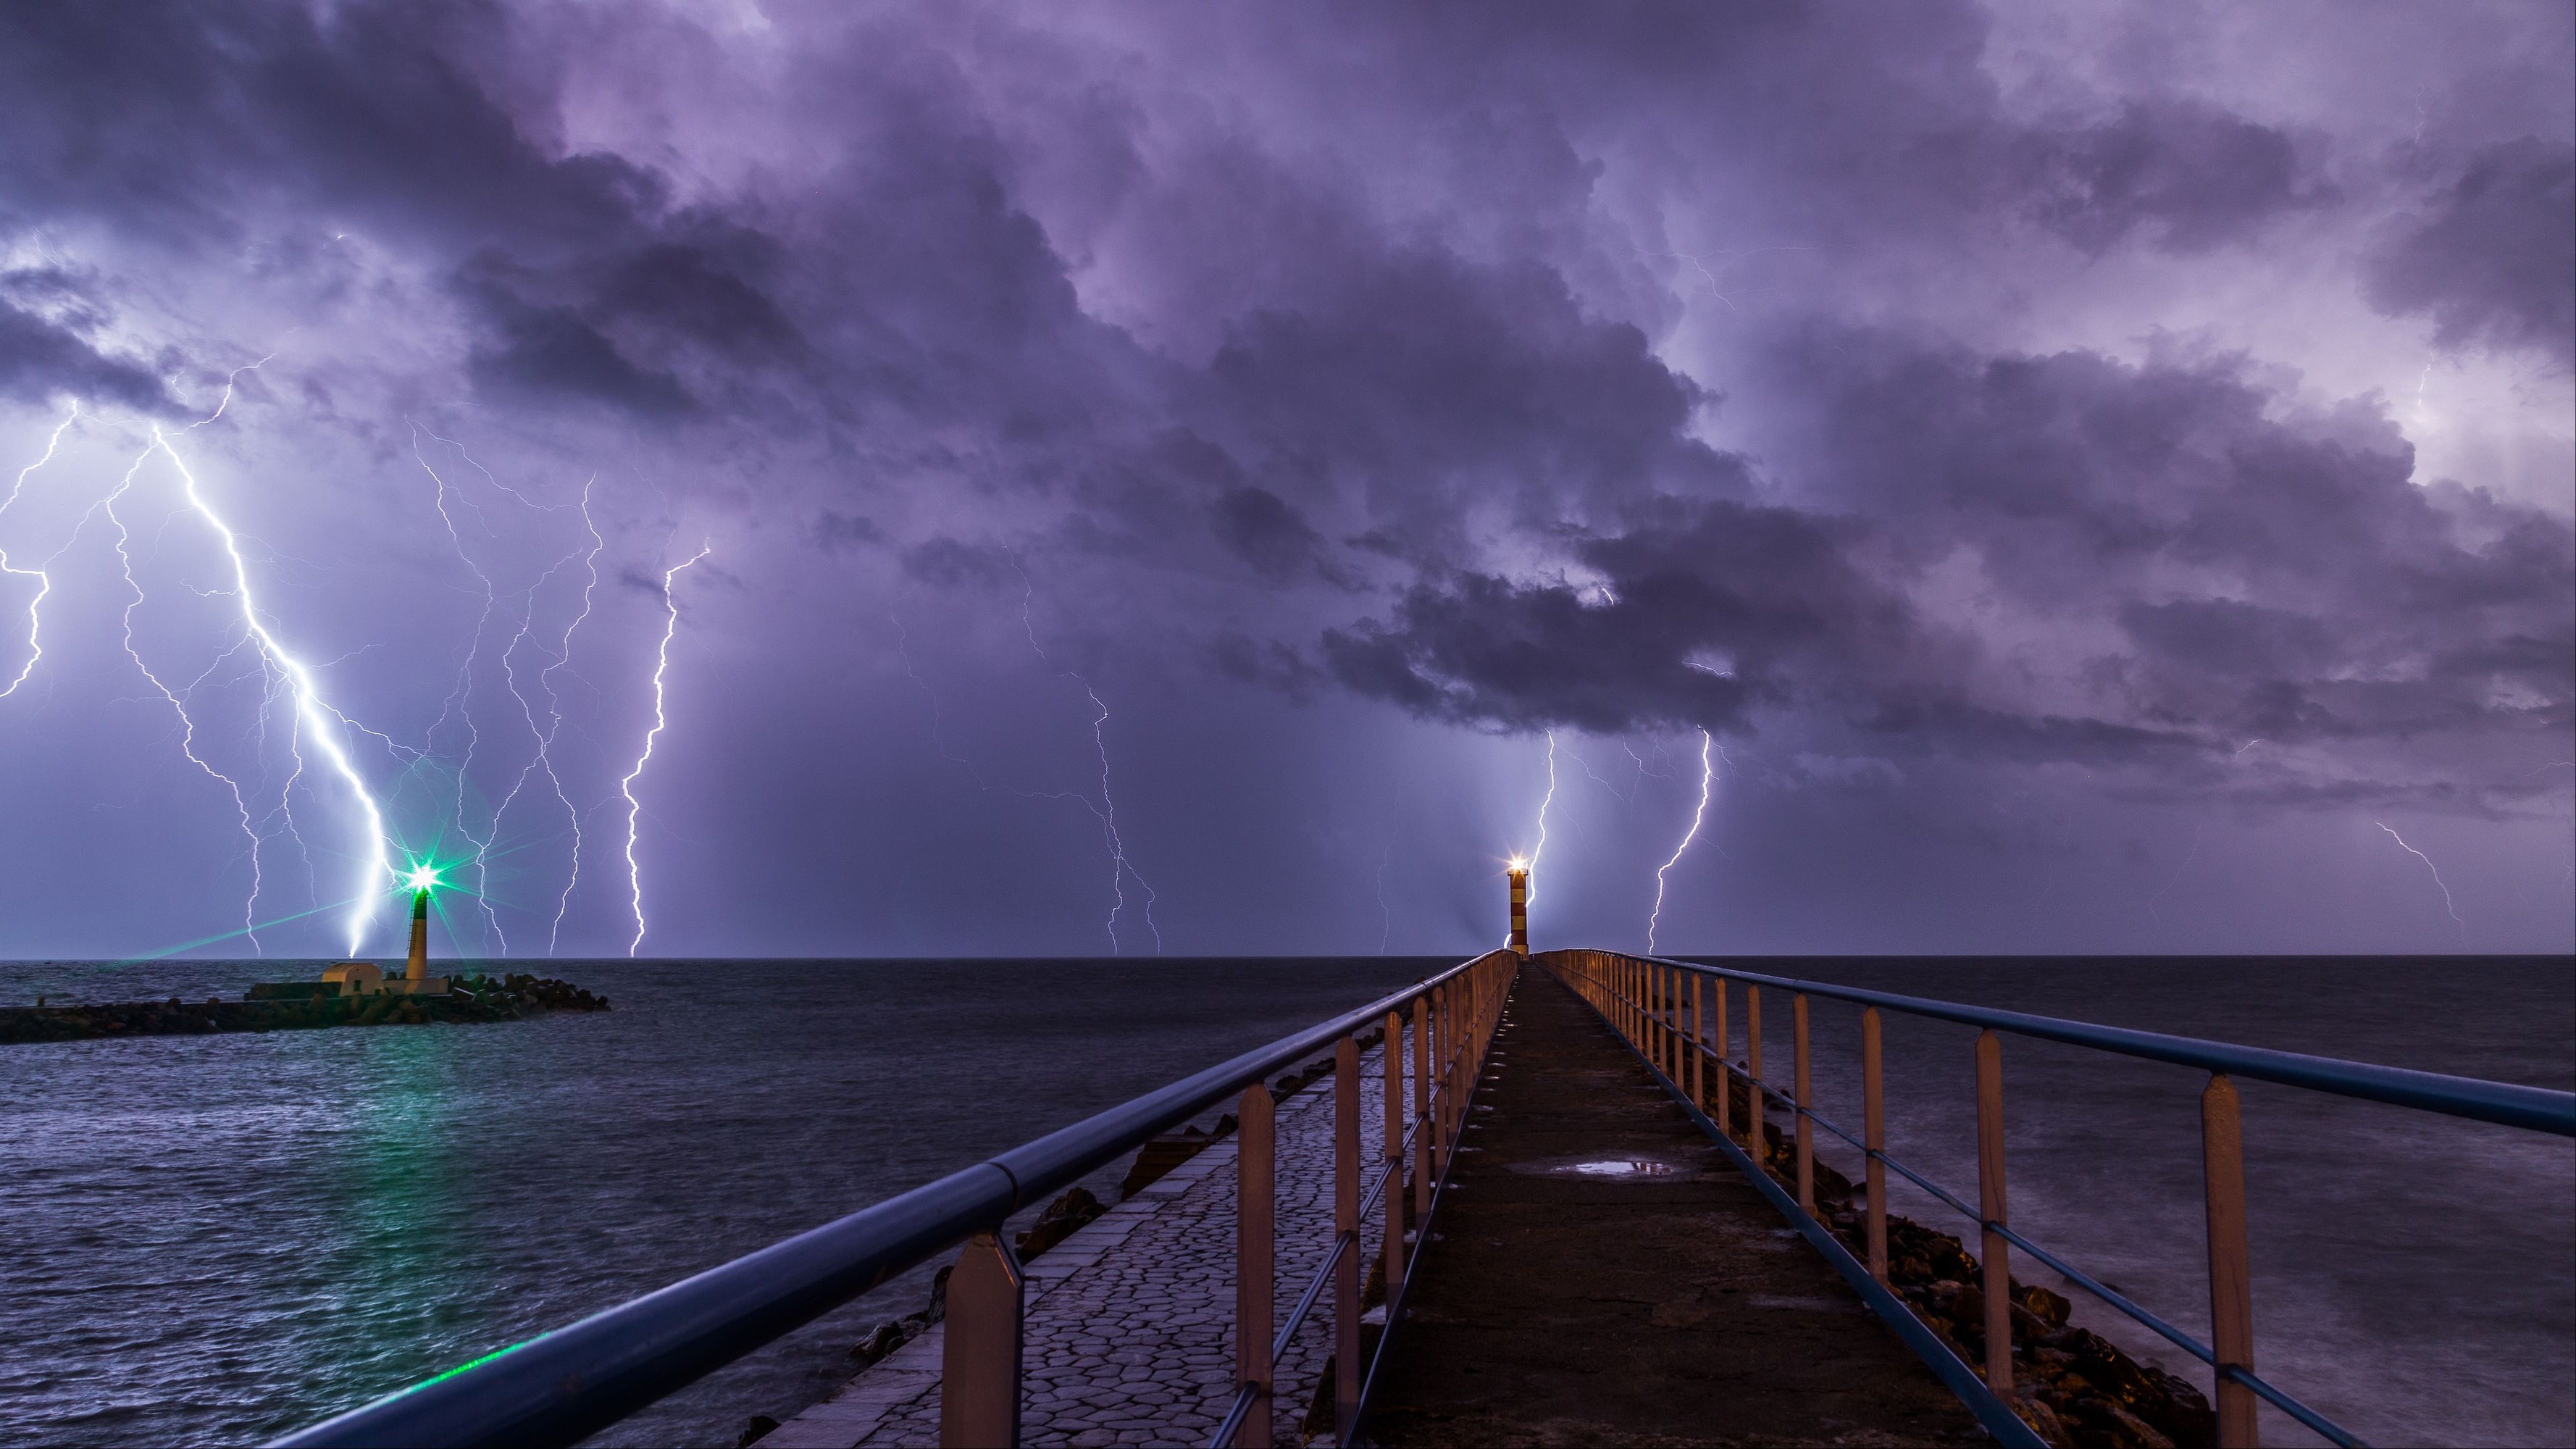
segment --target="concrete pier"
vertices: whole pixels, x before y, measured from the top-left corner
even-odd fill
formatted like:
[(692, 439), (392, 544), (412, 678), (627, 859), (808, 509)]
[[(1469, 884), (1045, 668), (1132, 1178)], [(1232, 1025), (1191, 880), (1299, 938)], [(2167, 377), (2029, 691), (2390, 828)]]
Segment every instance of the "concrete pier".
[(1594, 1012), (1541, 967), (1524, 967), (1495, 1047), (1364, 1431), (1375, 1445), (1763, 1446), (1792, 1444), (1935, 1445), (1984, 1438), (1971, 1415), (1735, 1170)]
[[(1710, 1144), (1600, 1019), (1541, 967), (1525, 966), (1490, 1061), (1364, 1431), (1379, 1445), (1936, 1445), (1983, 1438), (1970, 1415)], [(1228, 1136), (1028, 1264), (1022, 1443), (1067, 1446), (1202, 1444), (1223, 1415), (1231, 1393), (1235, 1145)], [(943, 1329), (935, 1327), (761, 1441), (775, 1449), (938, 1444)], [(1330, 1080), (1279, 1104), (1277, 1304), (1294, 1302), (1332, 1239)], [(1332, 1347), (1325, 1315), (1308, 1319), (1278, 1373), (1273, 1442), (1303, 1444), (1300, 1422)], [(1363, 1058), (1361, 1121), (1379, 1121), (1379, 1051)]]

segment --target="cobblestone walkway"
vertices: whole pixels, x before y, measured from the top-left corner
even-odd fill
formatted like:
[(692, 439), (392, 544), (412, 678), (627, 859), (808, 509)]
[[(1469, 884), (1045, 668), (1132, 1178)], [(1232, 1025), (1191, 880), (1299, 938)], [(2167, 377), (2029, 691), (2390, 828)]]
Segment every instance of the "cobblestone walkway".
[[(1027, 1265), (1030, 1298), (1025, 1320), (1023, 1439), (1035, 1447), (1204, 1444), (1232, 1402), (1236, 1140), (1229, 1135)], [(850, 1449), (854, 1446), (937, 1445), (943, 1330), (937, 1325), (763, 1439), (763, 1449)], [(1283, 1322), (1330, 1248), (1332, 1237), (1332, 1078), (1328, 1076), (1280, 1103), (1277, 1110), (1277, 1312)], [(1273, 1442), (1301, 1444), (1300, 1422), (1330, 1354), (1330, 1296), (1305, 1321), (1277, 1370)], [(1361, 1063), (1363, 1165), (1372, 1174), (1383, 1131), (1379, 1050), (1370, 1050)], [(1377, 1253), (1381, 1239), (1373, 1221), (1363, 1233), (1363, 1249)]]

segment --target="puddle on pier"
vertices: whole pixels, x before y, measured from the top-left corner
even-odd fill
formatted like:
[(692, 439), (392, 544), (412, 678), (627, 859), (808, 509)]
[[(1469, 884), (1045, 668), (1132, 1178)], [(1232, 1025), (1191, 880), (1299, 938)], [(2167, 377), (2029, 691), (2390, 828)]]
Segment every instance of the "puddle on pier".
[(1697, 1177), (1703, 1175), (1693, 1166), (1657, 1159), (1633, 1157), (1584, 1157), (1512, 1164), (1512, 1171), (1539, 1175), (1615, 1180), (1670, 1179)]

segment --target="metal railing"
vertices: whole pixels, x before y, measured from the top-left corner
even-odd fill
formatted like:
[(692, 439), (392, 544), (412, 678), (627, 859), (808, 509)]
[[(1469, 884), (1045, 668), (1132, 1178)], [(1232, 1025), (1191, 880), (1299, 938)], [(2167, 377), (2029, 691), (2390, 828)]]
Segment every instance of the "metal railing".
[[(1893, 1170), (1980, 1226), (1986, 1384), (2000, 1401), (2012, 1401), (2010, 1250), (2019, 1249), (2212, 1368), (2219, 1437), (2222, 1449), (2248, 1449), (2257, 1444), (2256, 1400), (2267, 1402), (2336, 1445), (2359, 1446), (2361, 1439), (2255, 1373), (2240, 1112), (2231, 1075), (2562, 1136), (2576, 1136), (2576, 1094), (2111, 1027), (1670, 960), (1573, 949), (1534, 956), (1579, 993), (1721, 1137), (1734, 1138), (1728, 1081), (1743, 1080), (1753, 1119), (1742, 1125), (1748, 1161), (1758, 1171), (1766, 1159), (1765, 1110), (1774, 1102), (1792, 1115), (1796, 1207), (1820, 1242), (1813, 1192), (1813, 1123), (1859, 1150), (1864, 1156), (1867, 1272), (1881, 1287), (1888, 1284), (1885, 1169)], [(2212, 1340), (2207, 1345), (2011, 1228), (2007, 1213), (2000, 1031), (2210, 1071), (2201, 1101)], [(1879, 1008), (1981, 1028), (1975, 1047), (1979, 1187), (1977, 1208), (1885, 1153), (1881, 1046)], [(1858, 1137), (1811, 1109), (1808, 997), (1860, 1004), (1863, 1128)], [(1792, 1091), (1783, 1095), (1764, 1075), (1760, 993), (1765, 986), (1792, 994)], [(1730, 1059), (1729, 996), (1735, 982), (1745, 985), (1748, 1049), (1741, 1067)], [(1705, 1063), (1718, 1064), (1718, 1091), (1707, 1091)]]
[[(1228, 1412), (1208, 1441), (1210, 1449), (1270, 1449), (1273, 1424), (1264, 1409), (1273, 1396), (1275, 1370), (1330, 1283), (1334, 1301), (1334, 1439), (1346, 1443), (1357, 1424), (1402, 1308), (1413, 1259), (1430, 1240), (1429, 1230), (1491, 1039), (1522, 957), (1506, 949), (1478, 958), (1445, 989), (1415, 1000), (1412, 1018), (1412, 1051), (1404, 1051), (1398, 1014), (1387, 1012), (1382, 1056), (1384, 1125), (1381, 1164), (1375, 1185), (1361, 1193), (1359, 1045), (1355, 1029), (1335, 1046), (1335, 1239), (1289, 1316), (1265, 1342), (1253, 1326), (1271, 1322), (1273, 1129), (1268, 1098), (1257, 1086), (1244, 1095), (1238, 1169), (1237, 1390)], [(1354, 1369), (1360, 1357), (1362, 1231), (1371, 1209), (1381, 1202), (1380, 1239), (1387, 1324), (1365, 1374)], [(1407, 1253), (1403, 1194), (1394, 1190), (1410, 1152), (1413, 1169), (1414, 1249)], [(1406, 1130), (1403, 1077), (1408, 1056), (1413, 1066), (1415, 1111)]]
[[(1358, 1249), (1365, 1210), (1381, 1201), (1390, 1333), (1408, 1268), (1401, 1183), (1407, 1151), (1412, 1154), (1416, 1226), (1428, 1220), (1519, 955), (1499, 950), (889, 1200), (554, 1331), (496, 1352), (281, 1440), (273, 1447), (568, 1445), (656, 1401), (950, 1248), (965, 1244), (947, 1289), (941, 1409), (943, 1444), (1017, 1443), (1024, 1275), (1000, 1230), (1008, 1218), (1238, 1093), (1237, 1398), (1217, 1443), (1267, 1449), (1275, 1364), (1333, 1277), (1337, 1422), (1347, 1434), (1367, 1388), (1358, 1363), (1361, 1294)], [(1328, 1051), (1335, 1053), (1336, 1244), (1284, 1329), (1272, 1333), (1276, 1161), (1269, 1076)], [(1360, 1191), (1358, 1034), (1385, 1026), (1385, 1141), (1375, 1187)], [(1402, 1079), (1409, 1061), (1415, 1083), (1408, 1115)]]

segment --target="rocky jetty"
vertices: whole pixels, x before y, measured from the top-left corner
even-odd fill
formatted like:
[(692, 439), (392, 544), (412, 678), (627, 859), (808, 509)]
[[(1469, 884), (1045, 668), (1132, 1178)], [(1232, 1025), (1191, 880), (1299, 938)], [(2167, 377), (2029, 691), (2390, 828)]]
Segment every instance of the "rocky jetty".
[(279, 983), (254, 986), (240, 1002), (214, 998), (194, 1004), (175, 997), (162, 1001), (0, 1008), (0, 1045), (159, 1035), (204, 1035), (349, 1026), (494, 1022), (520, 1019), (557, 1010), (598, 1011), (610, 1009), (608, 1000), (564, 981), (515, 973), (500, 977), (477, 976), (453, 979), (448, 995), (324, 995), (315, 983)]

